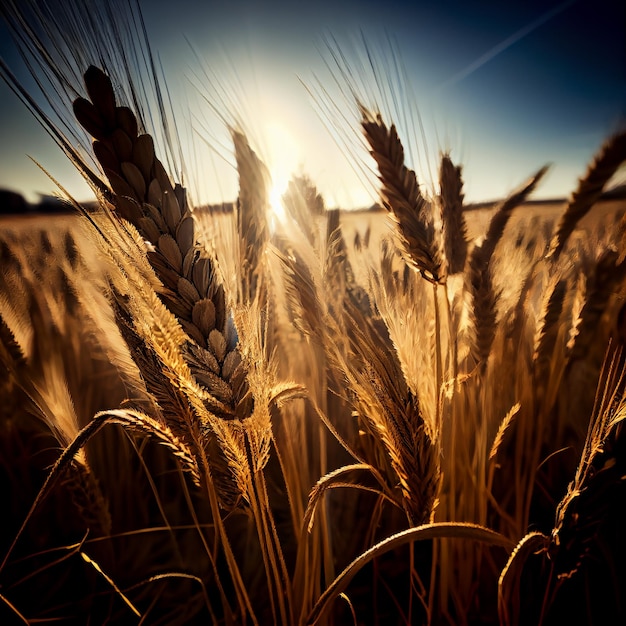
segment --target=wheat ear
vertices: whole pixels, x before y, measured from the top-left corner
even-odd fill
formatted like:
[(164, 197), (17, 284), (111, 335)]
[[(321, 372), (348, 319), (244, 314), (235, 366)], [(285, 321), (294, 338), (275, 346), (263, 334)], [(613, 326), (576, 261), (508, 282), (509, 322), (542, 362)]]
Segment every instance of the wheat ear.
[(619, 254), (616, 250), (607, 249), (602, 253), (590, 277), (590, 283), (587, 296), (576, 324), (576, 334), (570, 341), (570, 360), (575, 361), (579, 359), (584, 359), (590, 363), (590, 354), (597, 342), (599, 323), (613, 297), (618, 293), (626, 278), (626, 262), (618, 263)]
[(382, 185), (381, 198), (386, 209), (395, 217), (403, 250), (408, 262), (420, 272), (424, 278), (433, 282), (443, 281), (441, 256), (432, 218), (428, 213), (432, 208), (420, 191), (415, 172), (404, 165), (404, 150), (394, 125), (388, 128), (379, 113), (375, 115), (361, 106), (362, 118), (361, 125), (370, 148), (370, 152), (378, 167), (380, 181)]
[(115, 206), (121, 216), (131, 222), (154, 247), (148, 253), (149, 261), (165, 287), (159, 297), (178, 319), (190, 339), (187, 354), (189, 367), (202, 386), (219, 401), (219, 407), (214, 410), (222, 418), (246, 418), (252, 413), (252, 403), (243, 363), (237, 346), (238, 338), (227, 310), (224, 289), (212, 260), (198, 244), (195, 223), (188, 206), (185, 192), (179, 185), (173, 186), (161, 162), (155, 155), (153, 139), (149, 134), (139, 134), (137, 118), (129, 108), (117, 105), (111, 80), (98, 68), (91, 66), (84, 75), (85, 84), (90, 100), (79, 98), (74, 101), (74, 112), (78, 121), (94, 138), (94, 152), (113, 190)]
[(236, 218), (240, 244), (240, 300), (249, 305), (255, 297), (262, 268), (262, 261), (269, 236), (267, 221), (267, 215), (269, 204), (268, 192), (269, 174), (266, 167), (250, 146), (245, 135), (238, 131), (232, 131), (232, 135), (239, 178), (239, 194), (236, 207)]
[(354, 393), (355, 408), (366, 430), (370, 432), (389, 460), (395, 480), (400, 486), (402, 504), (409, 524), (416, 525), (432, 520), (437, 503), (437, 495), (441, 477), (437, 446), (433, 433), (424, 420), (417, 396), (409, 388), (395, 349), (384, 325), (375, 326), (375, 322), (366, 316), (350, 300), (346, 300), (346, 326), (350, 342), (351, 353), (342, 365)]
[(624, 420), (626, 416), (626, 363), (623, 350), (619, 347), (608, 351), (602, 371), (596, 399), (596, 406), (589, 424), (587, 435), (576, 474), (565, 496), (557, 507), (555, 525), (549, 550), (558, 579), (568, 578), (574, 574), (588, 554), (592, 544), (598, 540), (598, 532), (610, 511), (613, 502), (623, 494), (624, 468)]
[(341, 307), (346, 293), (356, 302), (367, 300), (367, 295), (365, 291), (357, 282), (348, 254), (348, 250), (340, 224), (340, 209), (327, 210), (326, 239), (326, 254), (324, 270), (324, 279), (327, 286), (328, 296), (333, 305)]
[(470, 346), (470, 351), (475, 361), (485, 365), (489, 356), (496, 332), (497, 306), (500, 296), (493, 283), (493, 272), (491, 261), (497, 245), (501, 239), (513, 209), (520, 205), (534, 189), (547, 170), (544, 166), (527, 182), (499, 205), (491, 220), (484, 240), (481, 245), (475, 247), (470, 256), (469, 267), (465, 277), (466, 289), (471, 298), (470, 317), (473, 326), (474, 336)]
[(317, 220), (325, 214), (325, 208), (323, 199), (314, 184), (308, 177), (304, 176), (294, 176), (289, 182), (288, 187), (282, 198), (283, 205), (286, 211), (295, 221), (304, 235), (313, 247), (317, 245), (319, 237), (318, 231), (316, 227), (318, 222)]
[(551, 372), (551, 364), (560, 328), (559, 322), (567, 291), (567, 281), (562, 279), (552, 284), (545, 295), (539, 322), (535, 334), (533, 357), (534, 378), (538, 389), (545, 389)]
[(523, 203), (534, 190), (547, 171), (549, 166), (544, 166), (525, 183), (498, 205), (491, 220), (484, 240), (482, 244), (473, 249), (472, 260), (475, 263), (479, 263), (482, 268), (486, 268), (489, 263), (497, 245), (503, 235), (513, 210)]
[(579, 181), (577, 190), (573, 192), (560, 219), (554, 236), (552, 240), (548, 256), (554, 259), (558, 258), (579, 221), (584, 217), (599, 198), (605, 186), (617, 169), (626, 159), (626, 132), (621, 132), (609, 138), (603, 145), (589, 166), (586, 173)]
[(460, 167), (454, 165), (448, 154), (442, 156), (439, 175), (440, 185), (440, 198), (442, 213), (444, 241), (444, 251), (448, 266), (448, 274), (455, 274), (463, 271), (467, 254), (467, 231), (465, 219), (463, 213), (463, 203), (464, 197), (462, 192), (463, 184)]
[(471, 296), (471, 303), (469, 314), (473, 329), (473, 335), (470, 345), (470, 351), (475, 363), (484, 367), (489, 357), (496, 333), (497, 309), (500, 293), (493, 285), (492, 271), (490, 267), (483, 269), (476, 263), (471, 263), (466, 277), (467, 289)]

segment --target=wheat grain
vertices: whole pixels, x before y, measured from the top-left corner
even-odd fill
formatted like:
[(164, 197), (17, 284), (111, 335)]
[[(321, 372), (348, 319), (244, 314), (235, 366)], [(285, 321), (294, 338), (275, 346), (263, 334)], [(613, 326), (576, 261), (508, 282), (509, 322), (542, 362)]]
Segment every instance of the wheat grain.
[(496, 334), (497, 307), (500, 295), (494, 287), (491, 268), (483, 268), (473, 261), (473, 255), (467, 276), (467, 290), (471, 297), (471, 303), (469, 315), (472, 321), (473, 335), (469, 350), (475, 364), (479, 364), (484, 368), (487, 363)]

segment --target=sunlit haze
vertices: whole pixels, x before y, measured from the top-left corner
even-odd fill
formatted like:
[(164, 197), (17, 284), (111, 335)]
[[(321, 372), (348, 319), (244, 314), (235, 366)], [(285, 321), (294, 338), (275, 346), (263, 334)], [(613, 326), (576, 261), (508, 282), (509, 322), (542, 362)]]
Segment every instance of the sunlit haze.
[[(240, 124), (272, 175), (271, 203), (280, 213), (279, 200), (292, 174), (307, 174), (319, 188), (328, 207), (352, 208), (370, 206), (376, 197), (367, 154), (360, 146), (357, 111), (332, 59), (326, 42), (334, 40), (355, 68), (364, 60), (363, 40), (385, 68), (396, 52), (407, 78), (402, 85), (391, 77), (398, 104), (387, 107), (371, 73), (361, 72), (353, 80), (365, 82), (364, 102), (395, 110), (401, 137), (420, 181), (430, 185), (440, 151), (449, 150), (454, 161), (463, 165), (466, 199), (473, 202), (497, 198), (512, 190), (545, 163), (554, 164), (536, 196), (565, 197), (604, 138), (622, 124), (626, 113), (626, 7), (623, 0), (585, 0), (562, 2), (483, 2), (437, 1), (395, 2), (196, 2), (142, 2), (148, 35), (162, 64), (172, 98), (185, 159), (186, 183), (199, 203), (231, 202), (237, 196), (237, 177), (227, 124)], [(55, 193), (55, 184), (27, 157), (35, 159), (79, 199), (89, 199), (89, 191), (58, 149), (4, 84), (0, 86), (0, 187), (22, 192), (35, 201), (37, 193)], [(27, 76), (3, 29), (0, 33), (0, 53), (23, 81)], [(425, 128), (419, 131), (418, 115)]]

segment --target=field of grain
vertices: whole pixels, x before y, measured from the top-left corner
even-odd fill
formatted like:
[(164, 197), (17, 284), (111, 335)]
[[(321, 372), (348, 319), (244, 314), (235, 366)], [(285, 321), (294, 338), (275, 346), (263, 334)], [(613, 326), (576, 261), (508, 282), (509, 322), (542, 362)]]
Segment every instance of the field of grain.
[[(48, 616), (78, 623), (88, 618), (158, 623), (238, 622), (236, 575), (246, 595), (241, 608), (253, 623), (510, 623), (558, 623), (584, 609), (593, 615), (619, 610), (621, 540), (615, 534), (624, 513), (612, 500), (621, 493), (618, 419), (621, 414), (621, 278), (599, 270), (615, 244), (624, 203), (599, 203), (572, 234), (563, 268), (549, 269), (544, 258), (563, 205), (522, 205), (516, 209), (494, 252), (496, 311), (486, 332), (490, 341), (481, 358), (476, 325), (482, 321), (464, 305), (462, 276), (450, 276), (440, 287), (425, 280), (395, 252), (394, 222), (383, 212), (312, 215), (299, 227), (294, 215), (266, 243), (262, 310), (255, 309), (265, 328), (244, 317), (246, 331), (266, 344), (261, 354), (284, 401), (270, 401), (264, 452), (252, 452), (260, 443), (256, 409), (242, 422), (226, 421), (218, 443), (200, 422), (210, 493), (186, 438), (183, 406), (170, 404), (179, 374), (166, 360), (163, 315), (139, 303), (153, 348), (139, 334), (136, 319), (132, 336), (120, 308), (121, 262), (80, 216), (10, 218), (1, 220), (3, 359), (8, 374), (2, 389), (2, 482), (11, 502), (4, 518), (3, 615), (29, 623)], [(236, 230), (235, 216), (200, 214), (197, 221), (219, 260), (231, 253)], [(498, 209), (469, 211), (465, 216), (470, 255), (481, 246)], [(602, 383), (608, 396), (593, 402), (603, 357), (612, 339), (611, 360)], [(282, 610), (269, 593), (291, 588)], [(226, 444), (240, 457), (223, 459)], [(242, 279), (223, 272), (226, 285)], [(165, 378), (155, 379), (154, 357)]]
[(624, 622), (626, 581), (624, 417), (626, 413), (626, 201), (602, 196), (626, 159), (626, 132), (609, 136), (565, 202), (537, 204), (544, 167), (491, 207), (476, 210), (464, 204), (462, 168), (442, 153), (435, 188), (429, 195), (405, 160), (405, 148), (391, 119), (357, 100), (358, 137), (365, 143), (379, 182), (380, 212), (328, 212), (312, 180), (295, 175), (283, 197), (284, 219), (270, 213), (269, 172), (241, 129), (230, 128), (240, 190), (232, 212), (194, 208), (173, 164), (144, 117), (142, 90), (155, 89), (160, 104), (150, 117), (169, 133), (157, 75), (136, 20), (120, 22), (109, 12), (89, 39), (93, 21), (78, 5), (69, 25), (37, 8), (49, 31), (72, 26), (74, 35), (49, 52), (15, 5), (17, 27), (60, 101), (67, 94), (64, 135), (42, 109), (34, 111), (92, 187), (95, 204), (72, 202), (74, 214), (0, 220), (0, 485), (4, 503), (0, 536), (0, 624), (295, 624), (513, 625)]

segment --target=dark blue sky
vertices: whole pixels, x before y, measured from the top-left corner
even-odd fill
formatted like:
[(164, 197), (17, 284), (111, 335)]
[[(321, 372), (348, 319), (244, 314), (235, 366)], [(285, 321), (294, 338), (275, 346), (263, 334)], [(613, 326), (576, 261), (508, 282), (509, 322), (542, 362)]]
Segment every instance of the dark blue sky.
[[(563, 196), (570, 190), (603, 139), (626, 119), (626, 4), (621, 0), (581, 0), (569, 2), (418, 1), (410, 3), (388, 2), (200, 2), (189, 0), (143, 2), (147, 30), (161, 59), (174, 97), (181, 95), (181, 121), (200, 130), (218, 150), (207, 151), (202, 141), (188, 139), (194, 134), (182, 131), (184, 145), (191, 155), (186, 161), (202, 201), (231, 200), (236, 192), (236, 173), (221, 162), (229, 159), (228, 140), (221, 123), (202, 104), (202, 95), (213, 101), (220, 88), (234, 102), (275, 177), (277, 192), (292, 170), (305, 170), (318, 184), (330, 205), (352, 206), (366, 203), (373, 191), (354, 174), (351, 166), (367, 157), (337, 148), (302, 83), (315, 88), (319, 81), (331, 91), (338, 120), (347, 104), (333, 90), (333, 79), (323, 64), (330, 56), (322, 40), (332, 35), (349, 55), (363, 54), (357, 40), (363, 35), (376, 56), (389, 58), (389, 40), (399, 52), (415, 97), (403, 93), (396, 115), (420, 114), (426, 128), (427, 157), (414, 164), (422, 181), (428, 178), (428, 164), (435, 169), (438, 151), (447, 148), (463, 164), (468, 200), (492, 199), (508, 192), (547, 161), (554, 164), (538, 196)], [(80, 197), (77, 179), (55, 148), (4, 85), (0, 90), (0, 185), (28, 192), (50, 192), (54, 187), (25, 156), (31, 154)], [(190, 78), (199, 72), (189, 42), (215, 76), (217, 84)], [(407, 148), (424, 154), (423, 142), (408, 128), (400, 128)], [(15, 55), (3, 36), (0, 53), (11, 65), (15, 64)], [(342, 129), (340, 138), (358, 139), (358, 132)], [(373, 78), (363, 77), (372, 92)]]

